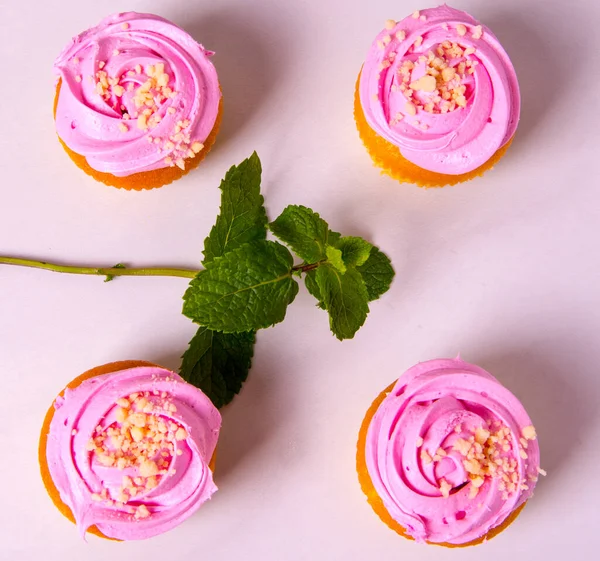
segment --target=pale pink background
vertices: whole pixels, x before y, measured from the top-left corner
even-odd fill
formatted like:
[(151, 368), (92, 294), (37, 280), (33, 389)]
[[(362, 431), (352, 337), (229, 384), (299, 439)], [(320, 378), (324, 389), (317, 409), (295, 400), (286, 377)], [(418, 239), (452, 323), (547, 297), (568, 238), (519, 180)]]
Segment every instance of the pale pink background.
[[(600, 438), (600, 240), (598, 69), (600, 4), (589, 0), (454, 0), (454, 6), (466, 9), (494, 29), (513, 59), (522, 84), (523, 112), (517, 139), (499, 166), (484, 178), (453, 188), (425, 191), (378, 175), (359, 142), (351, 113), (355, 78), (372, 39), (387, 18), (399, 18), (427, 5), (413, 0), (359, 0), (80, 1), (0, 1), (1, 116), (0, 151), (0, 253), (88, 264), (197, 266), (203, 241), (219, 208), (218, 183), (228, 167), (258, 150), (264, 165), (264, 192), (272, 219), (289, 203), (305, 204), (321, 212), (335, 230), (368, 237), (392, 256), (398, 277), (389, 293), (373, 306), (366, 325), (354, 340), (340, 343), (328, 332), (327, 318), (302, 288), (284, 323), (260, 333), (253, 370), (240, 396), (225, 410), (216, 481), (222, 489), (206, 507), (174, 531), (146, 542), (114, 544), (91, 537), (86, 545), (49, 502), (38, 474), (36, 451), (39, 427), (47, 406), (66, 382), (90, 367), (117, 359), (140, 358), (176, 368), (195, 327), (180, 314), (185, 279), (122, 278), (105, 285), (101, 278), (71, 276), (0, 266), (0, 372), (3, 396), (0, 412), (0, 558), (9, 560), (104, 561), (114, 555), (133, 559), (290, 560), (429, 560), (584, 559), (598, 541)], [(489, 544), (466, 550), (442, 550), (407, 542), (385, 527), (372, 512), (359, 488), (354, 469), (356, 432), (371, 399), (415, 361), (458, 354), (489, 369), (523, 400), (539, 431), (543, 466), (549, 473), (516, 524)], [(200, 169), (168, 188), (142, 193), (123, 192), (94, 182), (72, 165), (54, 137), (52, 61), (70, 37), (110, 13), (129, 9), (154, 12), (176, 21), (214, 51), (225, 97), (224, 123), (217, 145)]]

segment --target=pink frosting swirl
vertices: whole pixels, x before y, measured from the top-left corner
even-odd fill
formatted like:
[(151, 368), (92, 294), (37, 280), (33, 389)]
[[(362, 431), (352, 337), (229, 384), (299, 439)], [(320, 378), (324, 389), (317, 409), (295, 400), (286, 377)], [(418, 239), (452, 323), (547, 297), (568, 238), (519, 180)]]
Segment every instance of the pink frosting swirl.
[(46, 454), (49, 472), (62, 500), (71, 510), (82, 535), (94, 524), (105, 536), (123, 540), (138, 540), (154, 536), (173, 528), (196, 511), (216, 490), (208, 463), (214, 453), (221, 424), (220, 414), (207, 397), (199, 390), (174, 373), (158, 367), (137, 367), (88, 379), (74, 389), (67, 389), (63, 397), (57, 399), (48, 437)]
[(368, 427), (366, 445), (366, 466), (373, 485), (389, 513), (412, 537), (421, 542), (463, 544), (484, 536), (488, 531), (501, 523), (532, 495), (538, 477), (539, 449), (531, 421), (521, 403), (489, 373), (478, 367), (458, 359), (439, 359), (418, 364), (404, 373), (378, 408)]
[(76, 36), (56, 59), (53, 70), (62, 78), (55, 118), (57, 134), (72, 151), (84, 156), (93, 169), (120, 177), (175, 165), (185, 168), (185, 160), (200, 152), (217, 119), (221, 94), (216, 71), (209, 58), (213, 53), (204, 49), (188, 34), (167, 20), (154, 15), (131, 12), (109, 16), (97, 26)]
[(520, 96), (516, 74), (510, 59), (492, 32), (466, 13), (444, 5), (436, 8), (423, 10), (398, 22), (390, 20), (371, 46), (362, 70), (359, 87), (360, 101), (368, 123), (378, 135), (397, 146), (404, 157), (420, 167), (434, 172), (456, 175), (472, 171), (490, 159), (493, 154), (510, 140), (516, 131), (520, 110)]

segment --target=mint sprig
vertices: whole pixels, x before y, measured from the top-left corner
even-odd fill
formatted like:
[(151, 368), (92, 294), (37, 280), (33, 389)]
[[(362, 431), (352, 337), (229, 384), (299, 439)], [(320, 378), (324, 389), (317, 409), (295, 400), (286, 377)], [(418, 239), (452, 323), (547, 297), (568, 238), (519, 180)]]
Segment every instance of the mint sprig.
[(294, 299), (298, 291), (298, 284), (292, 278), (293, 257), (283, 245), (270, 241), (263, 240), (250, 242), (230, 251), (208, 263), (205, 270), (200, 272), (191, 282), (184, 296), (183, 313), (195, 322), (214, 330), (229, 333), (254, 330), (268, 327), (283, 320), (287, 307)]
[(352, 338), (358, 330), (364, 323), (369, 312), (367, 289), (361, 275), (355, 267), (350, 267), (343, 273), (333, 265), (325, 264), (316, 270), (316, 282), (319, 288), (320, 301), (329, 314), (330, 328), (337, 338), (341, 340)]
[[(220, 257), (246, 243), (265, 239), (267, 232), (267, 218), (260, 189), (262, 169), (259, 157), (255, 151), (250, 157), (228, 171), (220, 184), (221, 196), (220, 212), (208, 236), (204, 241), (204, 256), (203, 263), (206, 267), (216, 257)], [(220, 407), (230, 402), (239, 391), (250, 370), (255, 338), (255, 330), (239, 333), (223, 333), (201, 326), (183, 356), (180, 372), (183, 378), (201, 388), (211, 399), (216, 406)]]
[(271, 231), (282, 241), (290, 246), (304, 261), (302, 269), (305, 274), (305, 284), (308, 292), (316, 298), (318, 306), (328, 312), (332, 332), (340, 340), (353, 338), (358, 329), (363, 325), (369, 312), (369, 302), (376, 299), (389, 289), (394, 276), (394, 272), (388, 257), (376, 247), (362, 238), (355, 236), (343, 236), (339, 233), (329, 229), (329, 225), (315, 212), (303, 206), (289, 205), (277, 219), (269, 224)]
[(390, 260), (387, 255), (374, 246), (372, 249), (368, 258), (364, 264), (357, 267), (366, 285), (369, 301), (376, 300), (385, 293), (389, 289), (395, 274)]
[[(260, 189), (262, 166), (255, 152), (250, 157), (228, 171), (220, 185), (221, 201), (220, 212), (204, 243), (203, 271), (163, 268), (130, 268), (120, 264), (113, 267), (80, 267), (14, 257), (0, 257), (0, 263), (44, 269), (57, 272), (104, 276), (108, 282), (119, 276), (172, 276), (192, 279), (184, 295), (183, 313), (200, 325), (182, 358), (181, 374), (183, 378), (202, 389), (218, 408), (227, 405), (239, 391), (250, 370), (257, 330), (271, 326), (285, 319), (286, 311), (298, 292), (298, 284), (294, 277), (303, 277), (308, 291), (328, 314), (331, 331), (340, 340), (352, 338), (364, 323), (369, 312), (369, 303), (377, 299), (389, 289), (394, 276), (390, 260), (382, 251), (360, 237), (343, 235), (330, 229), (326, 221), (308, 207), (291, 204), (269, 225)], [(267, 229), (283, 243), (267, 241)]]
[(186, 380), (201, 389), (213, 402), (215, 406), (219, 408), (230, 402), (240, 390), (247, 377), (251, 364), (255, 339), (255, 332), (247, 332), (226, 334), (213, 331), (204, 327), (200, 327), (190, 343), (182, 358), (181, 373)]
[(279, 217), (269, 224), (270, 229), (276, 237), (285, 243), (302, 259), (308, 263), (315, 263), (326, 258), (326, 251), (329, 235), (329, 229), (327, 223), (315, 212), (301, 205), (291, 205), (286, 207)]
[(328, 245), (326, 248), (326, 263), (336, 269), (339, 273), (343, 274), (347, 271), (347, 267), (343, 257), (342, 251), (334, 246)]
[(321, 296), (321, 290), (317, 281), (316, 274), (317, 276), (317, 269), (312, 269), (314, 270), (307, 271), (304, 278), (306, 288), (311, 295), (317, 299), (317, 306), (324, 310), (327, 310)]
[(258, 156), (255, 151), (251, 156), (237, 166), (233, 166), (226, 174), (219, 187), (221, 191), (221, 201), (220, 212), (208, 236), (204, 241), (204, 265), (247, 242), (265, 239), (267, 230), (267, 218), (264, 206), (264, 200), (260, 192), (261, 177), (262, 167)]
[(336, 242), (335, 246), (341, 251), (343, 260), (346, 264), (357, 267), (364, 265), (370, 255), (373, 245), (360, 237), (350, 236), (342, 237)]

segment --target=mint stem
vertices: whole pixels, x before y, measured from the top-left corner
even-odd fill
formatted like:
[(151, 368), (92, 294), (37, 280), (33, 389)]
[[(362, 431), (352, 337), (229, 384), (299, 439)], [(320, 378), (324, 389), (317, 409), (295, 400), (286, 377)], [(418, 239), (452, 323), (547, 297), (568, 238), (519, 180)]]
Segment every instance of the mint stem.
[(195, 270), (168, 268), (131, 268), (111, 267), (107, 268), (70, 266), (34, 260), (0, 256), (0, 264), (13, 265), (47, 270), (62, 273), (88, 275), (109, 276), (166, 276), (190, 278), (194, 278), (199, 271)]
[[(85, 267), (64, 265), (42, 261), (28, 259), (0, 256), (0, 265), (3, 264), (42, 269), (61, 273), (87, 275), (108, 276), (167, 276), (189, 278), (194, 278), (198, 274), (199, 270), (180, 269), (172, 268), (135, 268), (113, 267), (104, 268), (100, 267)], [(291, 271), (299, 271), (303, 273), (317, 268), (323, 261), (319, 261), (318, 263), (299, 265), (293, 267)]]
[(308, 272), (309, 271), (317, 268), (325, 261), (319, 261), (319, 262), (311, 264), (300, 265), (292, 267), (292, 271)]

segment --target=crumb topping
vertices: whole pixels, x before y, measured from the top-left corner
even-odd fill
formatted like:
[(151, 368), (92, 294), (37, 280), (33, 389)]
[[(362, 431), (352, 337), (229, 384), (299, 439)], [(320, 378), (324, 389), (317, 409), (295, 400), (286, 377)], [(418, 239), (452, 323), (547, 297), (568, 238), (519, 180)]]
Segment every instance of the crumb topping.
[(440, 491), (442, 495), (444, 498), (448, 498), (450, 496), (450, 492), (453, 486), (449, 483), (443, 478), (441, 478), (440, 481)]
[(107, 505), (120, 507), (133, 514), (135, 519), (142, 519), (151, 516), (151, 512), (146, 505), (127, 505), (132, 501), (139, 500), (139, 496), (150, 491), (159, 485), (161, 478), (173, 476), (176, 472), (172, 465), (174, 457), (182, 455), (183, 451), (177, 445), (188, 438), (188, 432), (183, 426), (167, 417), (178, 408), (168, 399), (167, 392), (148, 391), (130, 394), (115, 401), (115, 421), (107, 427), (97, 426), (87, 444), (86, 448), (90, 455), (90, 461), (105, 467), (128, 472), (123, 474), (119, 488), (111, 493), (107, 488), (91, 495), (92, 500), (102, 502)]
[[(517, 445), (510, 429), (498, 420), (487, 422), (487, 426), (477, 427), (471, 436), (454, 438), (454, 434), (463, 432), (459, 424), (452, 430), (453, 438), (451, 447), (447, 449), (442, 448), (432, 451), (423, 447), (423, 438), (419, 437), (416, 444), (419, 449), (419, 458), (424, 465), (436, 464), (453, 452), (462, 457), (462, 465), (467, 476), (469, 488), (469, 498), (474, 499), (487, 479), (496, 479), (503, 501), (522, 490), (529, 490), (529, 484), (520, 481), (518, 462), (514, 454), (524, 460), (528, 459), (527, 442), (536, 438), (534, 426), (525, 427), (522, 431), (522, 437), (517, 439)], [(440, 493), (446, 498), (451, 494), (452, 486), (445, 478), (440, 478), (438, 482)], [(527, 480), (536, 482), (537, 478), (530, 475)], [(545, 475), (544, 470), (538, 469), (539, 473)]]
[(531, 426), (524, 427), (522, 430), (522, 435), (524, 439), (529, 440), (535, 440), (537, 437), (536, 432), (534, 427), (530, 425)]
[[(424, 55), (420, 55), (416, 60), (405, 59), (398, 67), (397, 78), (399, 84), (394, 91), (400, 91), (407, 100), (406, 111), (407, 115), (416, 115), (416, 110), (420, 109), (433, 114), (442, 114), (466, 107), (470, 88), (472, 88), (472, 79), (470, 78), (479, 62), (468, 58), (476, 52), (472, 47), (465, 49), (455, 42), (445, 41)], [(391, 64), (391, 59), (384, 59), (380, 69), (388, 68)], [(413, 45), (418, 46), (422, 43), (422, 37), (418, 37)], [(414, 80), (412, 76), (418, 73), (419, 77)]]
[(422, 461), (423, 461), (425, 465), (432, 464), (433, 460), (429, 453), (424, 449), (422, 449), (420, 453), (420, 457)]
[[(167, 114), (174, 115), (177, 110), (172, 105), (164, 109), (165, 102), (176, 99), (179, 93), (174, 89), (172, 77), (166, 72), (164, 62), (143, 66), (138, 64), (116, 76), (111, 76), (106, 70), (106, 61), (98, 61), (96, 74), (90, 77), (95, 84), (95, 91), (108, 105), (121, 114), (121, 122), (116, 125), (120, 133), (127, 133), (132, 129), (122, 121), (134, 120), (136, 129), (146, 132), (155, 129)], [(166, 165), (175, 166), (185, 169), (185, 160), (193, 157), (204, 148), (201, 142), (191, 138), (191, 122), (187, 119), (177, 121), (166, 135), (158, 140), (152, 139), (157, 151), (164, 152)], [(117, 56), (119, 52), (116, 48), (112, 55)]]
[(415, 116), (417, 112), (416, 106), (410, 101), (405, 104), (405, 111), (408, 115)]

